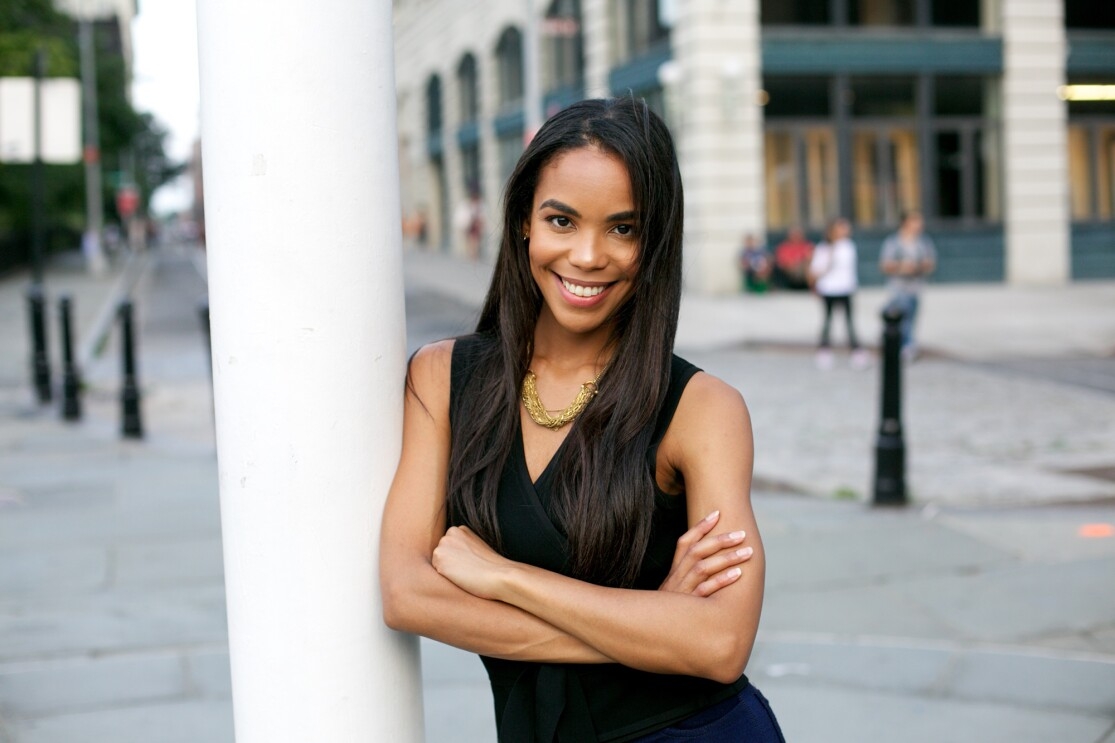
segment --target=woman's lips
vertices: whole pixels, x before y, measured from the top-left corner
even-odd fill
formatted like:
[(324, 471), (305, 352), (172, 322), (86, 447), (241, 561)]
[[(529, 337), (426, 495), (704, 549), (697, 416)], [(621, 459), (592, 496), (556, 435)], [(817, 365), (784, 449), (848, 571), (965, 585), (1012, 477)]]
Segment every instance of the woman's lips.
[(574, 306), (586, 307), (597, 303), (605, 296), (614, 282), (590, 282), (574, 281), (560, 275), (555, 274), (562, 291), (563, 297)]

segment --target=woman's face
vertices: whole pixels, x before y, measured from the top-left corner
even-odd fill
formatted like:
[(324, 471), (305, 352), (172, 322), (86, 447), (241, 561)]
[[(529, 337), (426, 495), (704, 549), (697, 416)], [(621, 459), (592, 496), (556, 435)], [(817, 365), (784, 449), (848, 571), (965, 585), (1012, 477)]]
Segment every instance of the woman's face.
[(543, 295), (543, 315), (549, 314), (563, 328), (574, 333), (589, 333), (604, 327), (632, 292), (639, 249), (635, 209), (628, 171), (620, 159), (595, 147), (582, 147), (559, 154), (541, 170), (524, 232), (529, 238), (529, 257), (532, 274)]

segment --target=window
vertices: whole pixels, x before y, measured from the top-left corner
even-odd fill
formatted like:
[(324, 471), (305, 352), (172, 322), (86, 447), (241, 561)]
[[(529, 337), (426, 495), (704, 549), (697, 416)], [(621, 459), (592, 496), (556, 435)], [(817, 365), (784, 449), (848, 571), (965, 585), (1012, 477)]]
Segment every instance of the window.
[(766, 118), (801, 117), (826, 117), (832, 114), (831, 100), (831, 78), (820, 76), (777, 76), (764, 79), (764, 87), (767, 97), (763, 113)]
[[(813, 230), (841, 213), (863, 227), (890, 227), (905, 210), (920, 209), (931, 220), (974, 222), (1001, 220), (1001, 137), (996, 117), (999, 80), (980, 76), (932, 75), (840, 76), (767, 76), (762, 83), (768, 99), (764, 110), (767, 222), (773, 230), (799, 225)], [(1103, 158), (1092, 154), (1076, 158), (1081, 163)], [(1103, 119), (1115, 129), (1115, 116)]]
[(765, 172), (767, 199), (767, 222), (770, 229), (785, 229), (793, 226), (820, 229), (840, 211), (836, 129), (832, 120), (832, 78), (823, 76), (768, 76), (763, 82), (766, 98), (764, 117), (767, 122), (765, 144)]
[(581, 27), (580, 0), (554, 0), (549, 7), (543, 25), (545, 44), (548, 54), (547, 77), (548, 81), (547, 88), (552, 89), (564, 87), (583, 87), (584, 72), (583, 37)]
[(831, 23), (830, 6), (830, 0), (762, 0), (760, 10), (760, 20), (763, 25), (822, 25)]
[(935, 172), (932, 213), (942, 219), (972, 220), (976, 219), (997, 220), (1001, 218), (1000, 163), (1000, 145), (997, 125), (990, 115), (998, 88), (991, 79), (975, 76), (957, 76), (937, 76), (931, 82), (933, 89), (932, 145), (929, 154)]
[(980, 16), (981, 2), (959, 2), (955, 0), (933, 0), (931, 11), (931, 22), (933, 26), (954, 27), (979, 27), (981, 20)]
[(866, 76), (851, 78), (850, 87), (852, 106), (852, 115), (856, 117), (913, 117), (916, 112), (916, 93), (915, 78), (908, 76)]
[(1115, 30), (1115, 4), (1107, 0), (1065, 0), (1064, 6), (1065, 20), (1065, 26), (1070, 29)]
[[(763, 25), (804, 26), (832, 25), (837, 26), (859, 26), (904, 28), (909, 27), (980, 27), (981, 3), (976, 0), (760, 0), (760, 20)], [(1075, 0), (1081, 3), (1088, 3), (1092, 0)]]
[(462, 122), (476, 121), (479, 117), (479, 103), (478, 78), (475, 58), (471, 53), (464, 56), (458, 66), (457, 77), (459, 92), (459, 117)]
[(909, 26), (914, 25), (916, 18), (915, 0), (849, 0), (848, 5), (849, 18), (848, 22), (852, 25), (875, 26)]
[(785, 229), (796, 225), (818, 230), (839, 213), (837, 168), (837, 152), (833, 127), (825, 126), (792, 126), (767, 131), (765, 139), (765, 171), (767, 199), (767, 222), (770, 229)]
[(1115, 122), (1090, 126), (1073, 123), (1069, 128), (1069, 171), (1072, 218), (1078, 221), (1097, 220), (1111, 220), (1115, 214)]
[(481, 167), (479, 143), (475, 142), (461, 147), (461, 159), (462, 175), (466, 193), (482, 193)]
[[(1108, 220), (1115, 218), (1115, 100), (1068, 100), (1068, 167), (1071, 213), (1075, 221)], [(1111, 78), (1075, 76), (1068, 81), (1070, 85), (1110, 85), (1115, 83)]]
[(616, 4), (617, 12), (615, 16), (618, 46), (620, 53), (620, 61), (626, 61), (644, 54), (661, 44), (666, 43), (669, 38), (669, 27), (664, 23), (659, 0), (624, 0)]
[(934, 113), (939, 116), (980, 116), (984, 114), (984, 92), (986, 83), (983, 78), (976, 76), (938, 76), (934, 86)]
[(442, 124), (441, 91), (441, 83), (438, 75), (432, 75), (428, 81), (426, 88), (426, 97), (427, 131), (429, 135), (434, 136), (441, 132)]
[(499, 100), (501, 107), (519, 103), (523, 100), (524, 92), (522, 36), (518, 29), (513, 27), (508, 27), (501, 35), (497, 44), (496, 53), (499, 81)]
[(853, 216), (856, 223), (863, 226), (879, 226), (897, 223), (903, 211), (921, 208), (921, 199), (919, 173), (920, 168), (916, 132), (911, 128), (878, 127), (866, 130), (860, 129), (853, 134), (852, 156), (853, 178)]

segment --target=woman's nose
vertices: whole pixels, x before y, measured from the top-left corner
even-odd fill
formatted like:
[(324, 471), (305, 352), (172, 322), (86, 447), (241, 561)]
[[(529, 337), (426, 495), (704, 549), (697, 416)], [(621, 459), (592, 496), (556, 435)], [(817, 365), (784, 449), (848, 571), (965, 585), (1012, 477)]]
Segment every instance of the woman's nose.
[(569, 262), (576, 267), (586, 269), (597, 269), (603, 267), (607, 261), (606, 249), (603, 243), (603, 236), (587, 233), (571, 248), (569, 255)]

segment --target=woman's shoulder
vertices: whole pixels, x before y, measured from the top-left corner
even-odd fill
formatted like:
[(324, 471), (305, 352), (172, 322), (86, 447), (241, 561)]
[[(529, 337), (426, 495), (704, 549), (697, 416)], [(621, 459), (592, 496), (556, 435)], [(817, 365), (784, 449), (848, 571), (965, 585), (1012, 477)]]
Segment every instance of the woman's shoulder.
[(677, 414), (696, 418), (736, 414), (745, 409), (744, 397), (736, 388), (714, 375), (698, 369), (690, 379), (683, 392), (678, 408)]
[(686, 385), (673, 418), (663, 440), (663, 446), (669, 460), (679, 469), (684, 470), (686, 462), (693, 462), (710, 452), (749, 446), (751, 437), (750, 416), (742, 394), (730, 384), (710, 373), (700, 371), (695, 373)]
[(440, 369), (447, 372), (456, 364), (460, 364), (461, 360), (471, 359), (482, 353), (490, 347), (492, 341), (488, 336), (481, 334), (471, 334), (435, 341), (421, 346), (413, 355), (410, 363), (412, 370), (417, 366), (425, 370), (436, 370)]
[(413, 355), (409, 364), (411, 374), (425, 374), (434, 373), (441, 370), (447, 373), (450, 367), (456, 342), (455, 337), (426, 344), (420, 347)]

